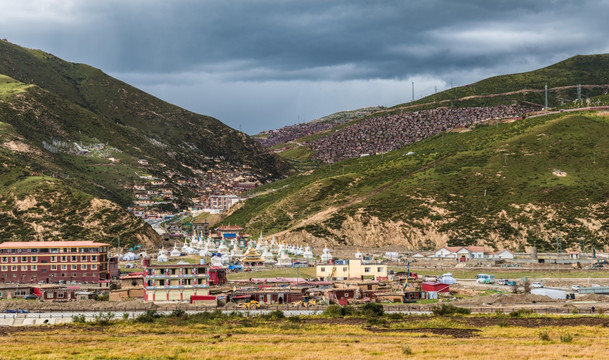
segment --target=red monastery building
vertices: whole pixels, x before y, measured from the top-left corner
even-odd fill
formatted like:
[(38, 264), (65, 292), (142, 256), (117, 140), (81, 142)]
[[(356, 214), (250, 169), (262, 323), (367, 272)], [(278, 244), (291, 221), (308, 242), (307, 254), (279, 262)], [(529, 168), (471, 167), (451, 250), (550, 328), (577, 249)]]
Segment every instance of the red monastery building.
[(97, 283), (109, 280), (108, 257), (107, 253), (109, 244), (90, 241), (56, 241), (52, 242), (5, 242), (0, 245), (0, 283), (57, 283), (64, 282)]

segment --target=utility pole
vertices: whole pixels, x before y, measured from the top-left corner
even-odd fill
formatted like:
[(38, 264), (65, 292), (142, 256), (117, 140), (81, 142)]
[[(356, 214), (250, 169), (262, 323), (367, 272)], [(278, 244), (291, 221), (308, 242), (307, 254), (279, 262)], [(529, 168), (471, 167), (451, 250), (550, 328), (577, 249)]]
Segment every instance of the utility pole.
[(415, 98), (414, 95), (414, 82), (412, 82), (412, 100), (413, 102)]
[(548, 87), (546, 83), (545, 86), (545, 109), (547, 110), (549, 108), (548, 105)]

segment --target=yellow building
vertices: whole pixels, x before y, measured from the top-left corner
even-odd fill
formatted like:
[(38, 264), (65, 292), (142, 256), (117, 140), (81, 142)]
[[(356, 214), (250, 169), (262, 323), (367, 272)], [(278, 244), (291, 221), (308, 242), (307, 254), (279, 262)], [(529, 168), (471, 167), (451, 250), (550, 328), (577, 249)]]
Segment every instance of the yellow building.
[(144, 271), (144, 300), (151, 301), (189, 301), (191, 296), (196, 295), (209, 295), (208, 272), (208, 266), (204, 264), (189, 264), (181, 262), (174, 264), (151, 264), (149, 257), (142, 260)]
[(333, 280), (352, 279), (378, 279), (387, 277), (387, 265), (371, 263), (362, 263), (362, 260), (357, 259), (353, 260), (337, 261), (333, 264), (317, 265), (316, 270), (316, 277)]

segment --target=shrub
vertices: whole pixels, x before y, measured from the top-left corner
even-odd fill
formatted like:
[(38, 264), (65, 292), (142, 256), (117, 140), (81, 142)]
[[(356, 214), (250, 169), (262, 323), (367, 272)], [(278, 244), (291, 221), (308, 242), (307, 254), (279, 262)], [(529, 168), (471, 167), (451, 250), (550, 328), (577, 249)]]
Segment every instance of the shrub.
[(301, 317), (297, 315), (293, 315), (295, 316), (291, 316), (287, 317), (288, 322), (293, 323), (302, 323), (303, 321)]
[(275, 320), (284, 319), (285, 317), (283, 311), (279, 310), (274, 310), (267, 314), (260, 315), (260, 317), (266, 320)]
[(95, 315), (94, 318), (94, 323), (98, 325), (106, 325), (110, 324), (110, 321), (114, 318), (115, 314), (110, 312), (105, 313), (101, 312), (100, 311), (99, 315)]
[(161, 317), (162, 316), (156, 312), (158, 311), (154, 310), (147, 310), (144, 314), (138, 315), (135, 320), (136, 322), (145, 323), (151, 323), (155, 321), (157, 319)]
[(122, 318), (123, 316), (123, 320), (128, 320), (129, 318), (129, 313), (123, 313)]
[(540, 340), (545, 341), (549, 341), (551, 340), (547, 329), (542, 329), (544, 330), (540, 330), (538, 335), (540, 339)]
[(505, 321), (500, 321), (499, 323), (498, 321), (498, 326), (501, 327), (507, 327), (508, 325), (509, 324)]
[(76, 323), (86, 323), (86, 319), (84, 314), (81, 314), (77, 315), (73, 315), (72, 318), (73, 322)]
[(443, 304), (440, 306), (436, 306), (432, 307), (432, 313), (436, 316), (440, 316), (463, 315), (467, 315), (471, 313), (471, 310), (466, 308), (458, 307), (455, 306), (451, 304)]
[(574, 315), (578, 314), (579, 313), (578, 309), (574, 308), (571, 313)]
[(560, 338), (562, 343), (568, 343), (572, 342), (573, 338), (573, 336), (572, 335), (567, 333), (568, 334), (562, 334)]
[(408, 346), (404, 346), (402, 349), (402, 353), (405, 355), (413, 355), (413, 353), (412, 349)]
[(354, 308), (350, 306), (331, 305), (327, 307), (322, 314), (323, 315), (329, 317), (342, 317), (355, 315), (359, 312)]
[(173, 310), (170, 316), (172, 317), (179, 318), (185, 318), (186, 316), (186, 312), (184, 310), (180, 309), (175, 309), (177, 310)]
[(533, 313), (533, 311), (529, 309), (521, 309), (514, 311), (509, 314), (512, 317), (523, 317), (534, 314)]
[(367, 317), (382, 317), (384, 314), (384, 309), (382, 305), (377, 303), (367, 303), (364, 305), (360, 306), (359, 311), (360, 309), (361, 314)]

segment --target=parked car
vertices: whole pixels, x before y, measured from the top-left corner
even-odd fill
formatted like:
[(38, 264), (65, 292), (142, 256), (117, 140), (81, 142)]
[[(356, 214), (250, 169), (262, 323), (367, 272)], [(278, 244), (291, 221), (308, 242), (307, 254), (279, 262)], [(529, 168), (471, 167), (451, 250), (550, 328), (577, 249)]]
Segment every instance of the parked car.
[(504, 279), (499, 279), (497, 282), (498, 285), (507, 285), (508, 280)]
[(29, 300), (37, 300), (38, 298), (38, 296), (34, 294), (29, 294), (25, 296), (24, 299)]
[(534, 288), (542, 288), (545, 286), (540, 282), (534, 282), (530, 285)]
[(577, 291), (582, 287), (579, 285), (573, 285), (571, 286), (572, 290)]
[(457, 283), (457, 280), (453, 277), (451, 273), (445, 273), (447, 274), (443, 274), (438, 280), (438, 282), (444, 284), (449, 285)]

